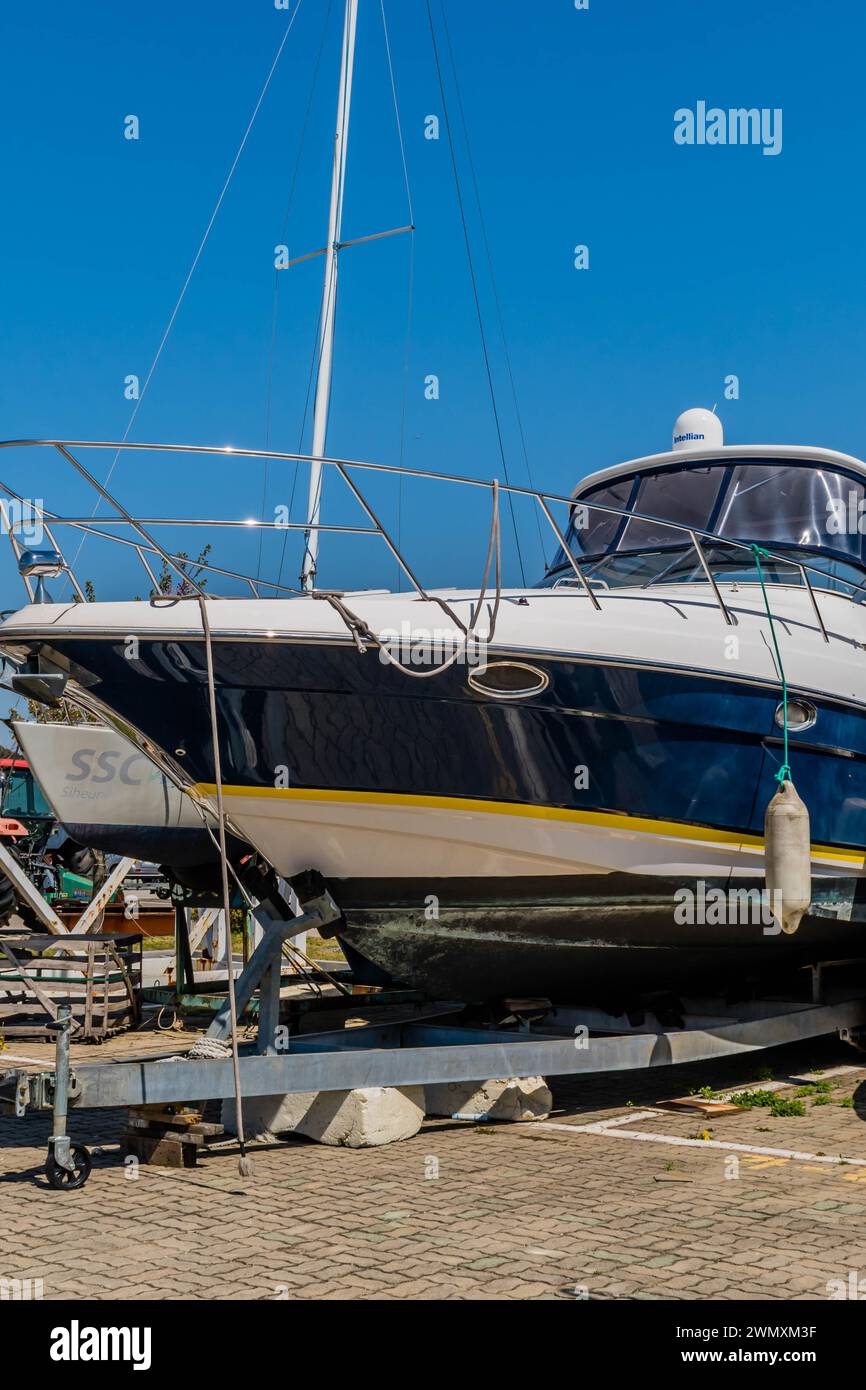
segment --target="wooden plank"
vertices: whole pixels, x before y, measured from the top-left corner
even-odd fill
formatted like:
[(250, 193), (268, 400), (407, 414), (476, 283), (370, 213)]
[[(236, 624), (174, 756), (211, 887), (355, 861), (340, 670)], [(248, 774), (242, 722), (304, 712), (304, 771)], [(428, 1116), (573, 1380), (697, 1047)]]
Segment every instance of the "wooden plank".
[[(43, 934), (9, 935), (0, 933), (0, 957), (11, 961), (11, 968), (0, 972), (0, 1017), (3, 1021), (3, 1031), (11, 1036), (55, 1036), (48, 1024), (55, 1021), (60, 1003), (70, 1002), (75, 1036), (99, 1041), (133, 1024), (139, 1016), (138, 999), (123, 957), (112, 940), (102, 937), (80, 935), (76, 941), (76, 955), (24, 955), (25, 950), (55, 952), (58, 948), (57, 938)], [(126, 952), (131, 961), (134, 957), (132, 952)]]
[(172, 1168), (188, 1168), (196, 1166), (197, 1149), (195, 1144), (180, 1140), (176, 1137), (162, 1136), (151, 1136), (130, 1130), (125, 1137), (125, 1148), (127, 1153), (138, 1158), (143, 1163)]
[[(56, 1021), (57, 1015), (57, 1010), (53, 1002), (41, 989), (34, 980), (28, 980), (29, 987), (50, 1017)], [(18, 970), (23, 970), (22, 963), (17, 960), (7, 942), (0, 939), (0, 948)]]
[(726, 1101), (710, 1099), (696, 1095), (658, 1102), (654, 1108), (671, 1110), (676, 1112), (692, 1114), (699, 1114), (706, 1117), (717, 1115), (745, 1114), (745, 1108)]

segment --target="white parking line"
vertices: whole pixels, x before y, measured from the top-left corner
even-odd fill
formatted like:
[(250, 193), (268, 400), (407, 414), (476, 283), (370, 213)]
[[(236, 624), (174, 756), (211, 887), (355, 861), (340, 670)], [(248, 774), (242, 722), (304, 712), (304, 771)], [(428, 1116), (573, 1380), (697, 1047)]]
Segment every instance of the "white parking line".
[(533, 1122), (532, 1127), (582, 1134), (597, 1134), (608, 1137), (644, 1142), (665, 1144), (670, 1146), (720, 1150), (727, 1153), (737, 1152), (841, 1166), (848, 1165), (866, 1167), (866, 1159), (810, 1153), (788, 1149), (716, 1140), (703, 1140), (643, 1131), (629, 1131), (625, 1126), (646, 1120), (666, 1116), (666, 1111), (646, 1110), (611, 1119), (584, 1125), (573, 1125), (544, 1121)]

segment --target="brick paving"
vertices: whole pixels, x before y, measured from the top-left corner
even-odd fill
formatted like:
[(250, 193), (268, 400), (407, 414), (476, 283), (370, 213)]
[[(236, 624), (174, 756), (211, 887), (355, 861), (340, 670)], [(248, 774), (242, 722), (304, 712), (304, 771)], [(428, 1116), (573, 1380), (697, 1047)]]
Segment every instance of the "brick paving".
[[(827, 1299), (829, 1281), (859, 1279), (866, 1297), (866, 1167), (744, 1154), (703, 1146), (681, 1147), (523, 1125), (475, 1126), (430, 1120), (414, 1139), (372, 1150), (337, 1150), (295, 1139), (254, 1150), (255, 1177), (241, 1181), (234, 1147), (215, 1149), (190, 1171), (126, 1167), (118, 1145), (124, 1116), (112, 1110), (72, 1115), (72, 1135), (96, 1149), (91, 1180), (78, 1193), (53, 1192), (42, 1177), (49, 1118), (0, 1119), (0, 1278), (42, 1279), (46, 1299), (565, 1299)], [(579, 1125), (620, 1116), (706, 1084), (717, 1087), (755, 1081), (769, 1065), (780, 1080), (811, 1066), (856, 1065), (859, 1054), (826, 1041), (717, 1064), (554, 1082), (555, 1123)], [(716, 1140), (866, 1159), (866, 1066), (836, 1079), (828, 1105), (806, 1100), (806, 1117), (772, 1118), (765, 1109), (712, 1119), (669, 1113), (627, 1125), (633, 1131), (693, 1138), (709, 1131)], [(130, 1051), (130, 1038), (120, 1038), (100, 1049), (80, 1049), (84, 1061)], [(135, 1048), (164, 1047), (166, 1038), (141, 1038)], [(10, 1043), (10, 1051), (47, 1055), (40, 1047)]]

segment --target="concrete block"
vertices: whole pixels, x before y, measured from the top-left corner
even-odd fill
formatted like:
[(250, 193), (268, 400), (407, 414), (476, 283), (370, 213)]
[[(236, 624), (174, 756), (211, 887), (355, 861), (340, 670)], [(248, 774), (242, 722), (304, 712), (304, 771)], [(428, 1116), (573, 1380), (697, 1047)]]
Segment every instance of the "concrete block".
[[(424, 1088), (419, 1085), (401, 1088), (376, 1087), (336, 1092), (302, 1093), (250, 1098), (243, 1101), (245, 1137), (249, 1139), (272, 1139), (282, 1134), (297, 1133), (329, 1145), (358, 1148), (380, 1145), (414, 1136), (420, 1129), (424, 1116)], [(227, 1132), (237, 1133), (235, 1101), (226, 1099), (222, 1105), (222, 1122)]]
[(525, 1078), (496, 1079), (483, 1082), (462, 1082), (433, 1084), (425, 1087), (426, 1113), (431, 1116), (452, 1116), (456, 1114), (471, 1116), (485, 1116), (492, 1120), (519, 1122), (546, 1118), (552, 1107), (552, 1096), (544, 1078), (536, 1076)]

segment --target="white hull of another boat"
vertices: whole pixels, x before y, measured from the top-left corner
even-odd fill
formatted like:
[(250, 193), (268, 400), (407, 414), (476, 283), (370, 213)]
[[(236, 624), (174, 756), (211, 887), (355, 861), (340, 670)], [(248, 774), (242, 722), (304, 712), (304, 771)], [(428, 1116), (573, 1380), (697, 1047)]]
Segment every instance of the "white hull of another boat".
[(109, 828), (145, 825), (157, 829), (201, 829), (201, 818), (187, 795), (170, 781), (150, 759), (112, 727), (88, 723), (69, 724), (14, 721), (14, 734), (55, 817), (75, 837), (74, 827), (93, 825)]
[(162, 864), (170, 868), (187, 869), (215, 863), (215, 849), (193, 800), (173, 782), (137, 746), (111, 726), (88, 723), (68, 724), (15, 721), (12, 729), (53, 814), (74, 841), (89, 847)]

